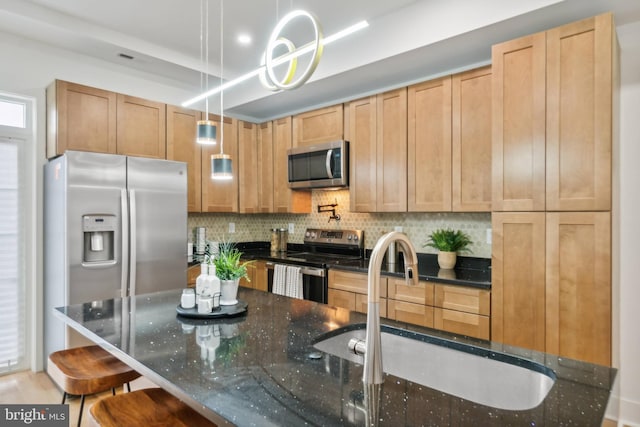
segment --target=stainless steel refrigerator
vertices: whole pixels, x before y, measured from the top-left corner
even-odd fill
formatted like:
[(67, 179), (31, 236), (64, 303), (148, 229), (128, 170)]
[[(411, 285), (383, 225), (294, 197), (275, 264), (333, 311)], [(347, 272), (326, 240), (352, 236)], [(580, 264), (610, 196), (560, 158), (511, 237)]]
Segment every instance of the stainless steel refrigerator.
[[(44, 356), (46, 361), (50, 352), (83, 344), (83, 340), (52, 313), (55, 307), (184, 287), (186, 283), (187, 255), (187, 169), (186, 163), (116, 155), (70, 151), (44, 165)], [(93, 316), (110, 307), (97, 307), (86, 316)]]

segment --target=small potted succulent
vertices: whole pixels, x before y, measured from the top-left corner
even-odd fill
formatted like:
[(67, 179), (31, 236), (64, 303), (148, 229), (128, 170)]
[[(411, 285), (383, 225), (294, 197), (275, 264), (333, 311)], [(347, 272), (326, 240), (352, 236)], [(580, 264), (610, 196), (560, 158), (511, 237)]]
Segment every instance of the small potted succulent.
[(469, 246), (473, 243), (468, 235), (460, 230), (453, 230), (448, 228), (446, 229), (438, 229), (434, 231), (429, 235), (429, 239), (423, 247), (431, 247), (439, 250), (438, 257), (438, 263), (441, 269), (451, 269), (455, 267), (458, 252), (471, 252)]

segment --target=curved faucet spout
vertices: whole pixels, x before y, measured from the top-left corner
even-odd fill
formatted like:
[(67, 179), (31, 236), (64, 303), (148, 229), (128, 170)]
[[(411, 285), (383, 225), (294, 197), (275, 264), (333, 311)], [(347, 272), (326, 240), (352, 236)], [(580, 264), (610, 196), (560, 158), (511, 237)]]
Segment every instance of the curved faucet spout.
[(404, 254), (405, 278), (407, 284), (418, 285), (418, 263), (417, 256), (414, 246), (405, 234), (395, 231), (383, 235), (376, 244), (371, 254), (368, 273), (368, 305), (363, 380), (364, 384), (382, 384), (383, 378), (381, 347), (380, 316), (380, 277), (383, 258), (386, 251), (391, 243), (398, 242)]

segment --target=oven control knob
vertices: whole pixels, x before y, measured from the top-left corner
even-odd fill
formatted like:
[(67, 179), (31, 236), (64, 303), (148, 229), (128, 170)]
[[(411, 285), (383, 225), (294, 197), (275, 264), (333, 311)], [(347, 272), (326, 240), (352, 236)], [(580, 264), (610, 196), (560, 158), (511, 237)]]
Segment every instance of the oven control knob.
[(353, 238), (355, 241), (358, 241), (358, 236), (356, 235), (354, 235)]
[(308, 237), (306, 238), (310, 237), (311, 234), (308, 230), (305, 234), (305, 237)]
[(347, 240), (352, 240), (353, 239), (353, 235), (348, 235), (347, 238)]

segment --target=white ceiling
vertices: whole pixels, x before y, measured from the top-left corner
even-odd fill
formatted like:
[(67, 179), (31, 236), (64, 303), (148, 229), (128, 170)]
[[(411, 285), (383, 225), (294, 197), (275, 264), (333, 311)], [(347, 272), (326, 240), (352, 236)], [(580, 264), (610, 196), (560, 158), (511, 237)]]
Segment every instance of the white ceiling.
[[(327, 36), (365, 18), (371, 24), (368, 28), (326, 47), (318, 68), (305, 86), (297, 90), (274, 93), (263, 88), (255, 78), (224, 92), (225, 112), (237, 117), (258, 122), (362, 96), (447, 73), (470, 68), (489, 62), (491, 44), (607, 11), (614, 11), (617, 26), (640, 22), (640, 0), (288, 0), (226, 0), (223, 11), (224, 79), (231, 79), (255, 69), (259, 64), (269, 36), (279, 19), (292, 9), (304, 9), (316, 15)], [(200, 51), (200, 0), (0, 0), (0, 30), (146, 72), (196, 95), (201, 92), (201, 72), (205, 70)], [(211, 87), (220, 82), (220, 0), (209, 0), (209, 69)], [(312, 40), (303, 27), (293, 25), (287, 35), (298, 46)], [(249, 33), (254, 40), (250, 46), (242, 46), (235, 40), (241, 32)], [(132, 60), (120, 58), (120, 52), (132, 56)], [(219, 104), (219, 96), (213, 96), (211, 102)]]

